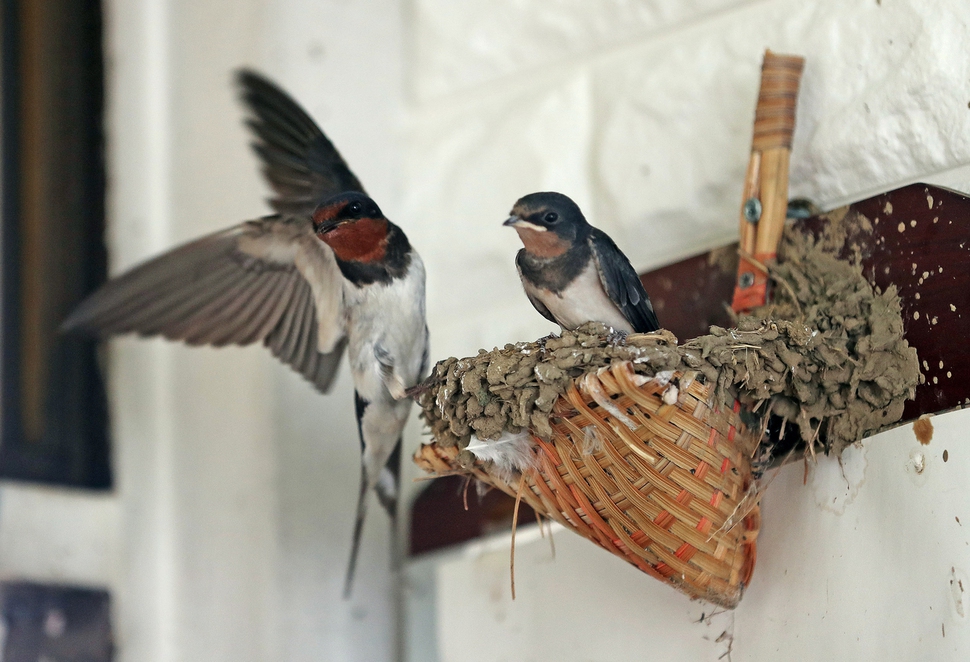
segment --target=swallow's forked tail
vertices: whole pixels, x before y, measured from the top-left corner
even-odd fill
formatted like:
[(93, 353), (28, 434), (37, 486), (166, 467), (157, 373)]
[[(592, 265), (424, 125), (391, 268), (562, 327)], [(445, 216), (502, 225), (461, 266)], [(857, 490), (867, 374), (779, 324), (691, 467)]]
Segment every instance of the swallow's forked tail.
[(368, 486), (366, 469), (362, 468), (358, 501), (356, 513), (356, 517), (353, 534), (351, 552), (346, 575), (343, 595), (344, 599), (349, 599), (352, 592), (353, 583), (366, 513), (366, 509)]

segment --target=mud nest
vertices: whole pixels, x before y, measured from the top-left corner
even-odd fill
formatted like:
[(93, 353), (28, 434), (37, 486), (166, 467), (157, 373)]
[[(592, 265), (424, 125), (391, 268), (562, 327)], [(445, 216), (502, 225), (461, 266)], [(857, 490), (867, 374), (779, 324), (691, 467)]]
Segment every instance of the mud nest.
[(722, 398), (737, 398), (761, 422), (769, 412), (796, 426), (808, 452), (824, 437), (827, 451), (839, 454), (848, 445), (901, 419), (904, 402), (913, 396), (920, 375), (915, 350), (904, 340), (899, 298), (894, 287), (878, 293), (863, 276), (857, 261), (836, 258), (844, 240), (835, 221), (830, 231), (817, 239), (796, 233), (786, 233), (779, 251), (779, 264), (770, 269), (774, 290), (773, 303), (737, 320), (736, 328), (711, 327), (710, 333), (680, 344), (669, 331), (619, 336), (598, 322), (532, 342), (515, 343), (467, 358), (448, 358), (437, 364), (416, 399), (438, 445), (466, 448), (473, 435), (486, 442), (528, 429), (544, 440), (551, 436), (550, 416), (555, 402), (577, 376), (627, 360), (638, 374), (666, 380), (673, 371), (691, 372), (713, 384)]

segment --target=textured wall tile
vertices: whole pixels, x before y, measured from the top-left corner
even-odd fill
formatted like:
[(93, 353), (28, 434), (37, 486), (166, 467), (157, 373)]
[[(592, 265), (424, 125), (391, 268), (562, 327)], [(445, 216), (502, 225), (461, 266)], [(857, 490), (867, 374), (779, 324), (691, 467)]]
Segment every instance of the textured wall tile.
[(412, 88), (420, 99), (458, 91), (510, 74), (567, 58), (584, 57), (599, 50), (614, 48), (647, 35), (658, 33), (729, 7), (746, 4), (749, 0), (555, 0), (416, 0), (414, 19), (414, 67)]
[(594, 170), (597, 216), (626, 226), (631, 260), (640, 267), (659, 264), (728, 241), (735, 235), (742, 180), (747, 161), (763, 48), (807, 56), (791, 165), (791, 194), (811, 198), (827, 206), (970, 162), (970, 62), (961, 51), (970, 40), (970, 4), (913, 2), (884, 3), (779, 2), (745, 8), (599, 62), (595, 69)]
[[(420, 129), (412, 133), (412, 152), (422, 154), (416, 178), (423, 200), (444, 196), (435, 205), (474, 215), (487, 202), (505, 208), (521, 193), (556, 183), (581, 203), (591, 220), (611, 233), (638, 268), (649, 268), (728, 241), (735, 235), (742, 176), (747, 163), (761, 57), (765, 47), (807, 56), (791, 169), (792, 193), (829, 206), (970, 162), (970, 60), (961, 52), (970, 39), (970, 4), (933, 2), (802, 2), (788, 0), (742, 6), (732, 11), (704, 14), (714, 5), (694, 6), (695, 16), (683, 29), (596, 57), (577, 58), (560, 67), (541, 69), (444, 104), (418, 108)], [(592, 102), (566, 102), (565, 81), (586, 76), (592, 87)], [(544, 52), (543, 31), (533, 31), (513, 43), (494, 47), (510, 59), (516, 48), (533, 47)], [(587, 26), (589, 30), (634, 10), (616, 2)], [(458, 67), (462, 60), (427, 35), (418, 43)], [(508, 6), (483, 17), (474, 29), (489, 32)], [(417, 57), (418, 76), (437, 71), (435, 63)], [(479, 32), (455, 29), (473, 46)], [(656, 17), (681, 11), (651, 5)], [(453, 10), (472, 24), (477, 12)], [(446, 232), (449, 255), (458, 250)], [(543, 22), (545, 14), (537, 10), (530, 20)], [(562, 24), (577, 17), (565, 10)], [(444, 9), (436, 20), (451, 20)]]

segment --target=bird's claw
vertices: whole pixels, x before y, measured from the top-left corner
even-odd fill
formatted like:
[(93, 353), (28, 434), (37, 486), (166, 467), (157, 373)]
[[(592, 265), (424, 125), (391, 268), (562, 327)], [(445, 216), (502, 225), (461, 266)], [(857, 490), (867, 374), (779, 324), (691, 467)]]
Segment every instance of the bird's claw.
[(611, 328), (609, 332), (606, 337), (608, 342), (613, 345), (620, 345), (625, 344), (626, 338), (628, 336), (628, 332), (622, 330), (618, 330)]
[(405, 396), (414, 399), (431, 388), (430, 384), (426, 382), (421, 382), (405, 390)]

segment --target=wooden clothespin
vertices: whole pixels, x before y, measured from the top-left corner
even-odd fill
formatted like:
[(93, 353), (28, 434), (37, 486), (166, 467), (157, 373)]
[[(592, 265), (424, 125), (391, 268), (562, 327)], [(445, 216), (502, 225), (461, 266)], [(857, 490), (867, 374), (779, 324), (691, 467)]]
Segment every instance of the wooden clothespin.
[(739, 313), (767, 303), (767, 264), (775, 259), (778, 245), (784, 228), (788, 199), (789, 162), (799, 85), (805, 59), (797, 56), (775, 54), (767, 50), (763, 62), (760, 91), (755, 116), (751, 155), (744, 186), (740, 217), (739, 269), (731, 308)]

